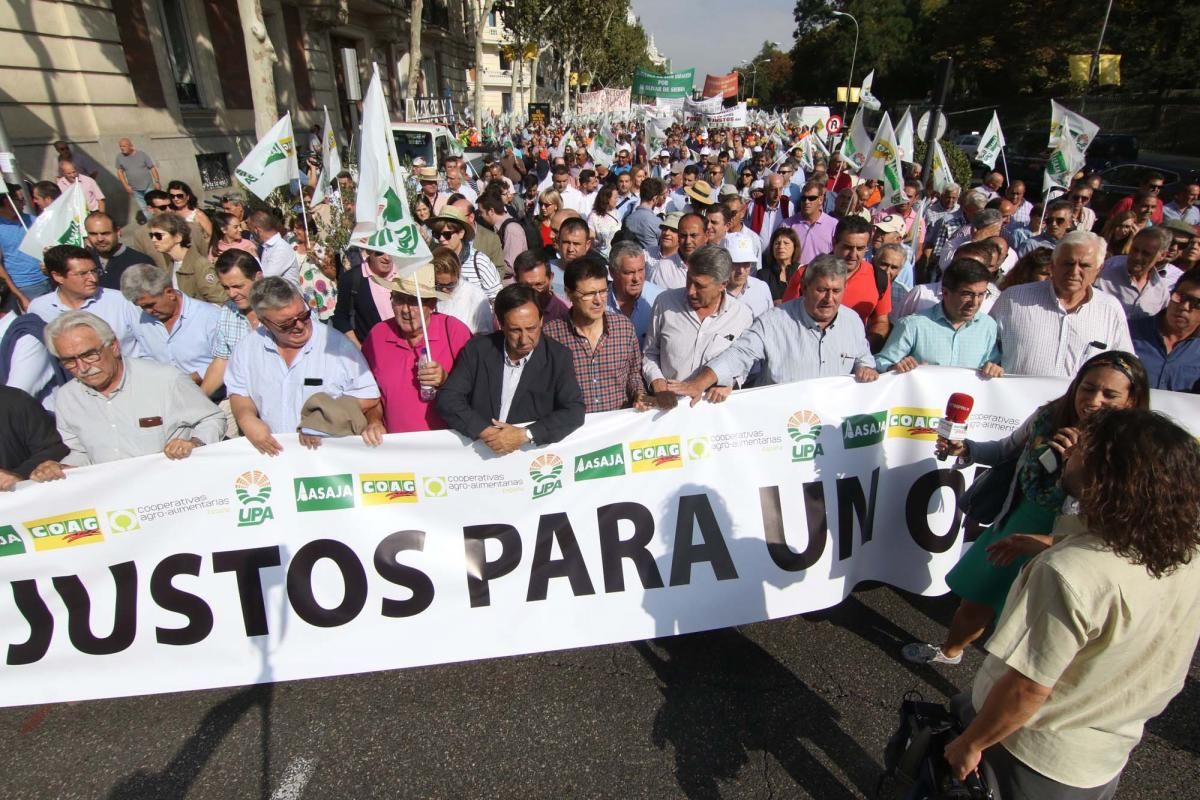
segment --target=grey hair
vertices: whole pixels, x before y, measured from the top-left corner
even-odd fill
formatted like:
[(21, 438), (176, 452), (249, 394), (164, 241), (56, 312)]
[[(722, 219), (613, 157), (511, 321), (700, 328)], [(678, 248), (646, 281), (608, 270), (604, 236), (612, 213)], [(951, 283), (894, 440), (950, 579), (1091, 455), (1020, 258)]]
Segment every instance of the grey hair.
[(961, 201), (961, 205), (978, 210), (983, 209), (989, 201), (987, 195), (976, 190), (972, 190), (965, 195)]
[(899, 252), (903, 257), (907, 258), (907, 254), (904, 245), (900, 243), (893, 242), (881, 245), (875, 251), (876, 254), (880, 254), (886, 251), (893, 250)]
[(1054, 262), (1057, 263), (1061, 251), (1065, 248), (1070, 247), (1085, 246), (1093, 248), (1096, 254), (1096, 267), (1100, 266), (1104, 262), (1107, 248), (1107, 242), (1103, 237), (1090, 231), (1074, 230), (1066, 234), (1059, 240), (1054, 249)]
[(995, 209), (984, 208), (980, 210), (972, 221), (971, 227), (976, 230), (1003, 222), (1003, 215), (999, 210)]
[(138, 300), (144, 296), (157, 296), (162, 294), (173, 285), (171, 276), (156, 265), (148, 264), (138, 264), (129, 267), (123, 271), (120, 281), (121, 292), (125, 299), (136, 305)]
[(304, 304), (304, 298), (297, 286), (289, 281), (279, 276), (269, 276), (261, 279), (253, 284), (249, 298), (253, 310), (260, 319), (264, 312), (286, 307), (298, 298)]
[(69, 311), (56, 318), (45, 327), (43, 334), (45, 346), (50, 353), (57, 358), (59, 354), (54, 343), (55, 338), (74, 328), (83, 327), (89, 328), (95, 332), (104, 347), (116, 340), (115, 333), (108, 323), (99, 317), (89, 312), (83, 311)]
[(957, 192), (961, 194), (961, 186), (955, 182), (951, 182), (942, 187), (942, 192), (949, 191), (953, 191)]
[(827, 277), (840, 279), (844, 281), (848, 278), (848, 268), (845, 262), (829, 253), (815, 258), (807, 265), (803, 277), (803, 283), (806, 288), (819, 278)]
[(1167, 249), (1171, 244), (1173, 237), (1169, 229), (1162, 227), (1151, 227), (1142, 229), (1135, 234), (1134, 239), (1152, 239), (1157, 240), (1158, 245), (1157, 249), (1161, 251)]
[(632, 241), (621, 241), (612, 245), (612, 247), (609, 258), (610, 268), (614, 270), (620, 269), (622, 259), (645, 256), (645, 252), (639, 243)]
[(729, 281), (732, 270), (732, 260), (727, 250), (722, 247), (713, 245), (705, 245), (695, 250), (687, 262), (688, 271), (711, 277), (715, 282), (724, 284)]

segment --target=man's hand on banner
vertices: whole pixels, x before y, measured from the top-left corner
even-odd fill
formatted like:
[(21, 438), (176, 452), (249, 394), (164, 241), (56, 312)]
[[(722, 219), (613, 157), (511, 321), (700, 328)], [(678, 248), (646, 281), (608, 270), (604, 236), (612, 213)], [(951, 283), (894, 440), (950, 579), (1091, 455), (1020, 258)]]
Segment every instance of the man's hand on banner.
[(244, 435), (259, 452), (269, 456), (276, 456), (282, 452), (283, 448), (273, 436), (269, 426), (260, 420), (256, 419), (238, 422)]
[(58, 462), (49, 460), (36, 467), (31, 473), (30, 478), (37, 482), (46, 482), (57, 480), (65, 479), (66, 476), (65, 471), (66, 467)]
[(865, 383), (877, 381), (880, 374), (874, 368), (861, 365), (854, 368), (853, 374), (855, 381), (859, 383)]
[(480, 435), (480, 439), (498, 455), (506, 455), (517, 450), (529, 441), (525, 428), (512, 425), (506, 422), (493, 419), (493, 425), (483, 431)]

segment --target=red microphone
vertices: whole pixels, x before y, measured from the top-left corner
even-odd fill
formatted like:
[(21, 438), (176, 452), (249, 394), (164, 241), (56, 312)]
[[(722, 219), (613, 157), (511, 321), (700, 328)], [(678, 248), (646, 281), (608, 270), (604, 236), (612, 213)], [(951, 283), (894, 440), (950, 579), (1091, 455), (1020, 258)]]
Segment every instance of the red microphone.
[(962, 442), (966, 437), (967, 427), (966, 423), (974, 404), (974, 398), (968, 394), (955, 392), (951, 395), (947, 403), (945, 413), (938, 425), (938, 459), (944, 461), (947, 457), (945, 446), (951, 442)]

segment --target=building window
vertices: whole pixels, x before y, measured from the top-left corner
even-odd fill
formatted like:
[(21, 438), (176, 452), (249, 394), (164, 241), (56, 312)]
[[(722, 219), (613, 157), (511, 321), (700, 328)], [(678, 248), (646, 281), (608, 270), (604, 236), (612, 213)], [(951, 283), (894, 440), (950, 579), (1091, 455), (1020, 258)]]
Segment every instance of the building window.
[(493, 11), (489, 13), (487, 23), (488, 27), (493, 28), (497, 28), (497, 13)]
[(196, 155), (197, 168), (201, 177), (202, 188), (207, 191), (223, 188), (231, 187), (231, 178), (228, 165), (228, 153), (209, 153)]
[(161, 0), (161, 8), (165, 37), (165, 44), (174, 80), (178, 100), (181, 105), (196, 106), (201, 105), (190, 47), (191, 38), (183, 0)]
[(512, 96), (510, 92), (502, 92), (502, 113), (511, 113), (512, 109)]
[(508, 46), (502, 46), (499, 50), (499, 59), (500, 69), (503, 71), (509, 71), (512, 67), (512, 59)]

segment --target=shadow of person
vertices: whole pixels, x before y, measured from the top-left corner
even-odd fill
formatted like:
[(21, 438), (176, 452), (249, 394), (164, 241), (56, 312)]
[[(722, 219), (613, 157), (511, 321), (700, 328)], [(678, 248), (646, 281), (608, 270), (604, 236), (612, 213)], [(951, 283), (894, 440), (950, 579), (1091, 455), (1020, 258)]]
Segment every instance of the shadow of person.
[(1146, 724), (1146, 730), (1178, 748), (1200, 754), (1200, 715), (1196, 715), (1196, 709), (1200, 704), (1200, 681), (1188, 676), (1182, 691), (1172, 699), (1163, 713)]

